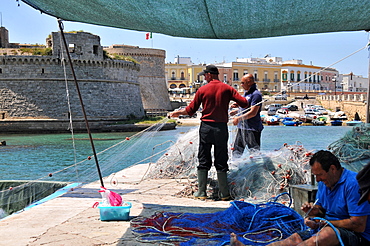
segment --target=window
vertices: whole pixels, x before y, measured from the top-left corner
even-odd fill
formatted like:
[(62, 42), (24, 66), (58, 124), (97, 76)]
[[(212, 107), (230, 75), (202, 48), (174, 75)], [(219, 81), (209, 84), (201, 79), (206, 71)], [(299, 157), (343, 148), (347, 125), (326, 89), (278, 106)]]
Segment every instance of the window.
[(69, 51), (70, 53), (74, 53), (75, 51), (75, 44), (70, 44), (68, 45)]
[(233, 75), (233, 79), (234, 81), (238, 81), (239, 79), (238, 74), (238, 70), (234, 70)]
[(0, 73), (2, 73), (2, 68), (0, 68)]
[(248, 70), (244, 70), (243, 75), (244, 75), (248, 74)]
[(287, 71), (283, 71), (282, 75), (282, 79), (283, 81), (287, 81)]
[(223, 82), (227, 82), (227, 74), (223, 74)]
[(185, 80), (184, 73), (185, 72), (181, 71), (181, 76), (180, 74), (181, 77), (180, 78), (181, 80)]
[(295, 72), (291, 71), (290, 76), (290, 80), (293, 81), (294, 81), (294, 73)]
[(93, 45), (93, 53), (94, 55), (98, 55), (99, 46), (97, 45)]
[(176, 71), (172, 71), (171, 76), (171, 80), (175, 80), (176, 79), (175, 72)]

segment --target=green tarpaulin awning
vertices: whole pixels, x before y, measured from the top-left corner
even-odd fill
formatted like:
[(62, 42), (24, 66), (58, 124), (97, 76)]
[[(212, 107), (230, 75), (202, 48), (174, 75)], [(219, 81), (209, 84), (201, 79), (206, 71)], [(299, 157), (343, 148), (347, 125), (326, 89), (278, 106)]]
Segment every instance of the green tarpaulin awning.
[(368, 30), (370, 29), (370, 2), (365, 0), (244, 0), (131, 0), (21, 0), (44, 13), (66, 20), (132, 30), (160, 33), (178, 37), (217, 39), (243, 39), (330, 32)]

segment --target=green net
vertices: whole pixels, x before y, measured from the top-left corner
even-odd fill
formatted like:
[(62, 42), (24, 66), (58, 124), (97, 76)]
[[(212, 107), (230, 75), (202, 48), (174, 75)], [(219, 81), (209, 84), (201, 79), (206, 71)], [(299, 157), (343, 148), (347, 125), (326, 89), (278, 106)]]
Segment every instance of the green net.
[(63, 0), (21, 0), (44, 13), (66, 20), (133, 30), (160, 33), (172, 36), (195, 38), (224, 39), (245, 39), (315, 33), (362, 30), (370, 29), (370, 5), (368, 1), (350, 0), (338, 0), (334, 3), (329, 0), (231, 0), (227, 1), (209, 0), (138, 0), (134, 1), (124, 0)]

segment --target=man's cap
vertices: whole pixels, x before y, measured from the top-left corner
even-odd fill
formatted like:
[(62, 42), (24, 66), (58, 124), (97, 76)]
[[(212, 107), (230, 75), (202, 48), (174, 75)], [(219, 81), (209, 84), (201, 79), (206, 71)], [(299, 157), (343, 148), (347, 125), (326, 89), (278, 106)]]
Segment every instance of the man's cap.
[(203, 75), (207, 73), (215, 74), (219, 74), (218, 68), (214, 65), (210, 65), (206, 66), (206, 69), (199, 73), (199, 75)]
[(370, 189), (370, 163), (369, 163), (357, 174), (356, 178), (358, 182), (360, 189), (361, 193), (361, 197), (358, 203), (358, 206), (367, 200)]

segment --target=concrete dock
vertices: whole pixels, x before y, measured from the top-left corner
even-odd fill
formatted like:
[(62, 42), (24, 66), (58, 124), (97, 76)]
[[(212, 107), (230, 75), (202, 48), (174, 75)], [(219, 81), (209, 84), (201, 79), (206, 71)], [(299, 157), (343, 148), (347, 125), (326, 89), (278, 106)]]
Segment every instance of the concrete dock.
[[(139, 245), (161, 245), (154, 243), (143, 243), (137, 241), (131, 231), (129, 221), (101, 221), (98, 207), (93, 209), (93, 203), (101, 201), (100, 188), (100, 182), (94, 182), (69, 191), (61, 196), (52, 199), (19, 213), (10, 216), (0, 221), (1, 246), (35, 246), (39, 245), (48, 246), (71, 246), (122, 245), (126, 246)], [(111, 184), (112, 176), (104, 179), (105, 187), (122, 195), (123, 200), (132, 203), (132, 207), (130, 211), (130, 219), (140, 216), (149, 217), (158, 211), (171, 212), (210, 213), (226, 209), (230, 206), (230, 202), (209, 200), (203, 201), (190, 198), (179, 198), (174, 195), (187, 187), (189, 180), (169, 179), (141, 180), (150, 164), (140, 164), (123, 170), (115, 174), (115, 185)]]

